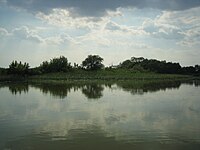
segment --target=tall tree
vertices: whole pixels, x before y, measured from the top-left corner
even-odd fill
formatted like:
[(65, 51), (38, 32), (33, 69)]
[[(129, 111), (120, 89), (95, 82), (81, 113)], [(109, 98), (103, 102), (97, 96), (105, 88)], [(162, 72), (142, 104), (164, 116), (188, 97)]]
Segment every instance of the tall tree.
[(19, 64), (17, 61), (13, 61), (9, 66), (8, 73), (10, 74), (14, 74), (23, 75), (28, 74), (29, 68), (29, 64), (25, 62), (24, 65), (20, 60)]
[(90, 70), (97, 70), (102, 68), (105, 66), (101, 63), (103, 62), (103, 58), (99, 57), (101, 56), (95, 55), (89, 55), (82, 63), (82, 65), (85, 69)]
[(69, 71), (72, 67), (70, 63), (68, 61), (66, 57), (62, 56), (58, 57), (60, 58), (54, 58), (49, 61), (51, 62), (45, 61), (40, 65), (41, 71), (45, 73), (54, 72), (65, 72)]

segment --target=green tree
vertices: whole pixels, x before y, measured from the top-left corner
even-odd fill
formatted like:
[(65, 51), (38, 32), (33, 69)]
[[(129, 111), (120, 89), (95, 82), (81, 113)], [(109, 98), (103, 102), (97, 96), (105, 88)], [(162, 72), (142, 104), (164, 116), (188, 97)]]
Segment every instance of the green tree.
[(9, 66), (8, 73), (11, 74), (23, 75), (28, 74), (29, 70), (29, 64), (25, 62), (24, 65), (20, 60), (19, 64), (17, 61), (13, 61)]
[(103, 62), (103, 58), (99, 57), (101, 56), (95, 55), (89, 55), (82, 63), (82, 65), (85, 69), (90, 70), (98, 70), (103, 68), (105, 66), (101, 63)]
[(181, 67), (179, 63), (175, 63), (163, 61), (161, 61), (154, 59), (146, 59), (142, 57), (133, 57), (129, 60), (126, 60), (122, 62), (119, 66), (120, 68), (131, 69), (139, 71), (150, 71), (159, 73), (163, 73), (176, 74), (181, 72)]
[(41, 72), (46, 73), (50, 72), (50, 63), (47, 61), (43, 61), (39, 68), (41, 69)]
[(121, 62), (119, 66), (120, 68), (124, 68), (128, 69), (132, 68), (134, 64), (130, 61), (132, 60), (127, 60), (123, 61), (122, 64)]
[(40, 65), (41, 71), (45, 73), (54, 72), (66, 72), (70, 69), (72, 68), (70, 63), (68, 63), (68, 61), (66, 57), (62, 56), (58, 57), (60, 58), (54, 58), (49, 61), (51, 62), (45, 61)]

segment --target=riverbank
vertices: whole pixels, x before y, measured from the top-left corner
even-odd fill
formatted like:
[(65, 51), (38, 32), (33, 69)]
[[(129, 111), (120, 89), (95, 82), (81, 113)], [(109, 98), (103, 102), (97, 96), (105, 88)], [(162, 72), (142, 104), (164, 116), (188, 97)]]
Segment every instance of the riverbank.
[(4, 75), (0, 75), (0, 81), (23, 81), (23, 80), (35, 82), (55, 82), (74, 81), (79, 81), (77, 82), (84, 81), (91, 81), (89, 80), (95, 81), (93, 80), (102, 81), (115, 81), (134, 80), (180, 80), (195, 79), (200, 77), (196, 77), (187, 75), (167, 74), (161, 74), (149, 72), (136, 72), (128, 70), (116, 69), (117, 70), (111, 69), (113, 70), (107, 70), (91, 71), (79, 70), (75, 70), (65, 73), (51, 73), (39, 75), (29, 76), (18, 76), (10, 75), (8, 76)]

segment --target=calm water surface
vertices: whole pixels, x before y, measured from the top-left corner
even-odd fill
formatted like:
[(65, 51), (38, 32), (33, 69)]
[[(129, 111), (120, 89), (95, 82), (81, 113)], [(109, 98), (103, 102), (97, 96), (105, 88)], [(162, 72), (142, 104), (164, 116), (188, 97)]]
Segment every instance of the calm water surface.
[(89, 150), (133, 150), (131, 149), (142, 150), (196, 150), (200, 150), (200, 86), (199, 82), (191, 82), (187, 83), (175, 82), (163, 82), (159, 83), (138, 81), (140, 82), (127, 82), (111, 84), (99, 84), (95, 83), (85, 84), (61, 84), (63, 85), (15, 83), (0, 84), (0, 149), (5, 150), (59, 150), (63, 149), (78, 150), (84, 149)]

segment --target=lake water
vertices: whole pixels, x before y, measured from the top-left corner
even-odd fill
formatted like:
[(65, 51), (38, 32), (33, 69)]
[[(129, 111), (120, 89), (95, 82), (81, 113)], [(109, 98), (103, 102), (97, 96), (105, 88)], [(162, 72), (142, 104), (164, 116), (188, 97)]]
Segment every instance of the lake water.
[(60, 150), (64, 149), (75, 150), (130, 150), (134, 149), (139, 150), (200, 150), (200, 82), (194, 81), (182, 83), (178, 81), (176, 82), (162, 82), (126, 81), (128, 82), (110, 83), (95, 83), (79, 84), (75, 83), (63, 84), (40, 84), (14, 83), (0, 84), (0, 150)]

